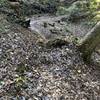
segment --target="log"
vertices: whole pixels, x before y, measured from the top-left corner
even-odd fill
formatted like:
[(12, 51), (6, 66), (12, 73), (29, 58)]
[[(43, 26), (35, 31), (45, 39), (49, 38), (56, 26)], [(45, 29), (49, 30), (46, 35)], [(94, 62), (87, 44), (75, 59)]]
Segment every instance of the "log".
[(88, 32), (80, 42), (79, 49), (81, 53), (82, 51), (82, 54), (83, 60), (89, 63), (91, 60), (91, 55), (94, 51), (97, 46), (98, 44), (99, 46), (100, 40), (100, 21), (90, 30), (92, 31)]

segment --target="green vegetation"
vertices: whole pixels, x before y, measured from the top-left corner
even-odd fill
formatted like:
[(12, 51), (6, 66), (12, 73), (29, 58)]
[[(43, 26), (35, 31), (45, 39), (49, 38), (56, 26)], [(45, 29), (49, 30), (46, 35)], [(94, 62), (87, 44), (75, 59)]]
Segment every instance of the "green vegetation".
[[(91, 55), (96, 53), (98, 55), (94, 56), (94, 61), (98, 61), (100, 66), (100, 47), (98, 46), (100, 43), (100, 0), (20, 0), (16, 1), (12, 0), (13, 1), (7, 0), (0, 0), (0, 59), (0, 100), (59, 100), (65, 100), (69, 99), (74, 100), (74, 99), (81, 100), (79, 99), (86, 100), (91, 100), (91, 96), (98, 96), (93, 94), (99, 93), (98, 83), (100, 79), (100, 72), (96, 68), (96, 64), (93, 66), (89, 63), (89, 65), (86, 63), (91, 61)], [(94, 51), (98, 50), (99, 53)], [(98, 60), (99, 57), (99, 62)]]
[(77, 14), (84, 11), (84, 12), (87, 11), (88, 6), (87, 8), (87, 2), (85, 1), (78, 1), (74, 3), (69, 7), (67, 6), (60, 6), (58, 9), (57, 15), (58, 13), (58, 15), (69, 14), (77, 13)]

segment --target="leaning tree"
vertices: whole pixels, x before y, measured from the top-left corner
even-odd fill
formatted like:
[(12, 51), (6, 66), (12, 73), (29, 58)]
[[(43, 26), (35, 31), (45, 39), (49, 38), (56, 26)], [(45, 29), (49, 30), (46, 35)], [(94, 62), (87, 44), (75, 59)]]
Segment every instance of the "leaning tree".
[(81, 40), (79, 47), (79, 49), (82, 53), (82, 56), (84, 60), (85, 61), (89, 62), (91, 57), (91, 55), (94, 51), (98, 44), (99, 46), (100, 42), (100, 21), (91, 29), (92, 30), (85, 35), (87, 36), (83, 36), (85, 37)]

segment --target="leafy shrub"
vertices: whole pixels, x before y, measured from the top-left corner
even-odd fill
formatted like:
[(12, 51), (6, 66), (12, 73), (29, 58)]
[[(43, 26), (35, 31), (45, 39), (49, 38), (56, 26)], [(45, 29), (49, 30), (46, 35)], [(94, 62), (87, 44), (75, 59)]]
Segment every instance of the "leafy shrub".
[(82, 12), (85, 11), (83, 12), (87, 11), (88, 6), (87, 8), (87, 2), (85, 1), (77, 1), (75, 2), (69, 7), (64, 6), (64, 7), (61, 6), (58, 8), (57, 15), (62, 15), (67, 14), (71, 15), (69, 14)]

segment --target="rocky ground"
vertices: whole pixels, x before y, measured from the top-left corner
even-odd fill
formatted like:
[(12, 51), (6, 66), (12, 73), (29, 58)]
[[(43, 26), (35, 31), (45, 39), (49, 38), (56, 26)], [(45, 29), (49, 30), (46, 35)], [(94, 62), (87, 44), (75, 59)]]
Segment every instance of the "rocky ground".
[[(74, 40), (73, 41), (69, 41), (69, 37), (73, 38), (74, 35), (74, 39), (78, 36), (79, 38), (83, 36), (89, 31), (91, 27), (87, 28), (88, 27), (83, 26), (83, 24), (73, 23), (66, 23), (65, 21), (61, 21), (62, 16), (60, 17), (59, 17), (44, 15), (37, 18), (37, 16), (31, 18), (31, 21), (29, 29), (23, 27), (17, 24), (9, 22), (7, 18), (6, 14), (0, 14), (0, 100), (99, 100), (100, 98), (100, 71), (99, 67), (93, 64), (88, 65), (84, 63), (81, 57), (81, 53), (79, 52)], [(61, 36), (60, 40), (55, 37), (60, 37)], [(97, 58), (97, 55), (92, 57)], [(67, 25), (67, 29), (65, 28)]]

